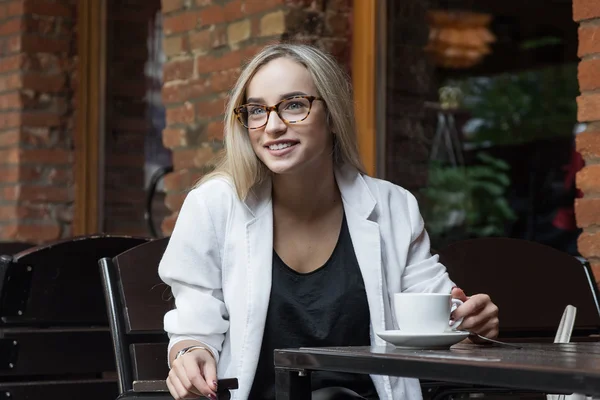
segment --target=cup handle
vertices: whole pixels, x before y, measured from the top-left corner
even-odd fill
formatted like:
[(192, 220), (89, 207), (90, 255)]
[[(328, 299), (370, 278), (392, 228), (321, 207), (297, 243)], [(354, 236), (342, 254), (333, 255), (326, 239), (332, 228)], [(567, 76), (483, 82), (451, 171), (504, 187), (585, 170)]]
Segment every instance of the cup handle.
[[(464, 303), (460, 299), (452, 298), (451, 300), (452, 304), (451, 309), (451, 313)], [(455, 331), (462, 322), (464, 318), (460, 318), (460, 319), (450, 324), (450, 330)]]

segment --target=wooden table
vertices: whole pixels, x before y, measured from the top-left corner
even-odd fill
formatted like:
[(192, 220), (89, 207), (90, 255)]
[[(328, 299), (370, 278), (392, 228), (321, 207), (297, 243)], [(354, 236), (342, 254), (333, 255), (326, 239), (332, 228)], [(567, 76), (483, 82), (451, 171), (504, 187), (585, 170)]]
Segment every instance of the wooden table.
[(458, 344), (447, 350), (412, 350), (390, 347), (348, 347), (288, 349), (275, 351), (276, 382), (277, 400), (310, 399), (310, 371), (331, 371), (409, 377), (453, 383), (531, 390), (549, 393), (600, 395), (600, 343), (582, 343), (552, 344), (523, 344), (521, 349), (496, 346)]

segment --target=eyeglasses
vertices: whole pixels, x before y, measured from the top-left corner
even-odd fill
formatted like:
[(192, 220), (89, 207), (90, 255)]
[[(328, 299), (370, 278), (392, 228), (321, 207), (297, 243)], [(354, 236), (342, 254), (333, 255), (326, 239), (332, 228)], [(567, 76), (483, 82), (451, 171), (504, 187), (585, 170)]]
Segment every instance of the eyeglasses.
[(292, 124), (300, 122), (306, 119), (310, 113), (314, 101), (319, 100), (323, 101), (323, 99), (318, 97), (305, 95), (299, 95), (286, 98), (272, 106), (251, 103), (242, 105), (233, 110), (239, 122), (245, 127), (249, 129), (258, 129), (267, 125), (269, 116), (272, 111), (276, 112), (280, 119), (286, 123)]

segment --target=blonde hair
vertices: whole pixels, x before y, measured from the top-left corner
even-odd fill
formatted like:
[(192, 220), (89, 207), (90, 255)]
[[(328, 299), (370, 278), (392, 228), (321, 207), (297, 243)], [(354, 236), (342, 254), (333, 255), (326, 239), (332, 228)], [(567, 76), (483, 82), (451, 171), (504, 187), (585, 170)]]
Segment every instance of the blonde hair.
[(339, 165), (348, 164), (365, 174), (358, 150), (354, 109), (351, 86), (347, 75), (330, 55), (314, 47), (303, 44), (273, 44), (262, 49), (244, 68), (232, 90), (226, 107), (224, 135), (225, 149), (214, 171), (202, 178), (196, 186), (218, 176), (226, 177), (232, 181), (240, 199), (244, 199), (255, 185), (269, 177), (271, 173), (255, 154), (246, 128), (241, 125), (234, 114), (234, 109), (245, 102), (247, 85), (259, 69), (272, 60), (285, 57), (297, 62), (307, 68), (317, 89), (319, 96), (323, 98), (327, 107), (327, 115), (331, 130), (335, 134), (333, 158), (335, 163)]

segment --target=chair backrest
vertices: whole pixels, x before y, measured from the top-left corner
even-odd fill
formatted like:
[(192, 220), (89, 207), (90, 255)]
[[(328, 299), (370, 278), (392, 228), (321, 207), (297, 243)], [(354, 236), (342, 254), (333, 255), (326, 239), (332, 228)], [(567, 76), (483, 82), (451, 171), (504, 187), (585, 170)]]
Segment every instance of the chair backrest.
[(151, 333), (164, 335), (163, 318), (166, 312), (174, 306), (170, 291), (167, 285), (163, 283), (158, 275), (158, 265), (170, 238), (163, 238), (154, 240), (126, 251), (113, 258), (114, 265), (124, 314), (124, 320), (126, 328), (126, 334), (146, 334)]
[(131, 249), (113, 258), (104, 258), (98, 261), (102, 278), (116, 363), (120, 393), (132, 391), (134, 381), (143, 380), (164, 379), (168, 373), (168, 367), (166, 362), (168, 338), (163, 328), (163, 318), (165, 313), (173, 307), (173, 301), (169, 295), (168, 287), (158, 277), (158, 266), (170, 238), (163, 238), (154, 240)]
[(94, 235), (73, 238), (31, 248), (13, 255), (3, 256), (0, 263), (0, 315), (3, 325), (51, 326), (64, 325), (107, 325), (106, 312), (97, 262), (102, 257), (112, 257), (140, 244), (147, 242), (150, 239), (124, 236)]
[(548, 337), (553, 338), (565, 307), (570, 304), (577, 308), (577, 318), (573, 332), (574, 337), (600, 333), (600, 318), (584, 267), (580, 261), (570, 255), (547, 246), (525, 240), (505, 238), (480, 238), (456, 242), (439, 251), (440, 260), (447, 268), (451, 278), (468, 294), (483, 293), (489, 294), (500, 309), (501, 337)]

